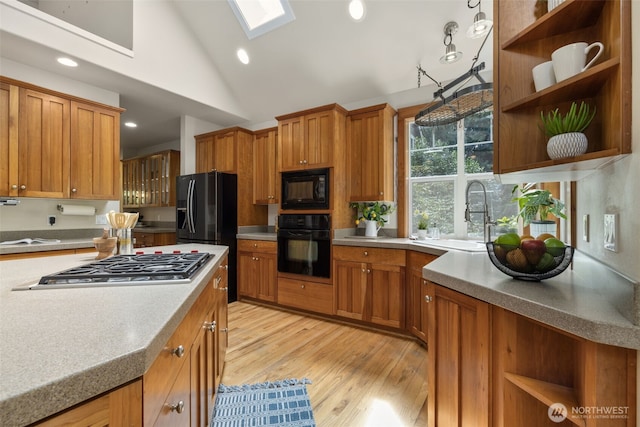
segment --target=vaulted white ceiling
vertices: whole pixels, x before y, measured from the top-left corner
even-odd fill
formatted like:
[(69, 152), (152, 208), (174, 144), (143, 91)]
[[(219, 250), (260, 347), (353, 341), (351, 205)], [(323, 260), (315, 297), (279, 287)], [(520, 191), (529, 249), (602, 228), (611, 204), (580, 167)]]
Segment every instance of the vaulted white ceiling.
[[(129, 147), (159, 144), (179, 138), (179, 117), (186, 114), (224, 127), (235, 125), (254, 127), (273, 120), (275, 116), (334, 102), (347, 105), (417, 88), (417, 64), (438, 81), (446, 82), (468, 71), (483, 39), (468, 39), (464, 34), (478, 9), (468, 9), (467, 0), (365, 0), (366, 12), (364, 21), (355, 22), (348, 15), (348, 0), (289, 0), (296, 19), (280, 28), (251, 40), (247, 38), (226, 0), (135, 0), (133, 10), (133, 57), (122, 63), (118, 59), (111, 66), (106, 55), (89, 60), (74, 70), (56, 70), (50, 60), (53, 49), (44, 41), (29, 40), (5, 31), (0, 32), (0, 55), (13, 61), (55, 72), (82, 82), (120, 93), (124, 119), (135, 119), (140, 125), (136, 132), (122, 132), (122, 146)], [(453, 37), (453, 42), (464, 54), (463, 59), (455, 64), (443, 65), (438, 60), (445, 52), (443, 26), (452, 19), (460, 24), (460, 29)], [(486, 62), (487, 70), (491, 70), (492, 43), (489, 39), (478, 62)], [(248, 51), (251, 61), (247, 66), (236, 59), (236, 50), (241, 47)], [(112, 20), (110, 28), (117, 32), (122, 19), (90, 16), (85, 19)], [(153, 73), (162, 74), (164, 69), (176, 83), (166, 84)], [(483, 1), (482, 10), (492, 17), (492, 1)], [(184, 60), (186, 50), (201, 57), (197, 62)], [(133, 67), (142, 61), (150, 61), (156, 68)], [(171, 14), (171, 25), (152, 25), (164, 19)], [(422, 76), (423, 87), (433, 83)]]

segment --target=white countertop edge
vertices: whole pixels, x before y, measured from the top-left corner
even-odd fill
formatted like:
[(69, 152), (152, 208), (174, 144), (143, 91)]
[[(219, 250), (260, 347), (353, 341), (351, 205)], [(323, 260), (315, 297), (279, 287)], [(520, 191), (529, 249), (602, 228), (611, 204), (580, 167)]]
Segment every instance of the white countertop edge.
[[(67, 373), (51, 379), (40, 378), (31, 382), (22, 372), (14, 372), (14, 378), (4, 377), (0, 389), (0, 425), (25, 425), (39, 420), (141, 377), (149, 368), (204, 288), (228, 252), (228, 248), (224, 246), (198, 245), (190, 244), (149, 248), (144, 248), (145, 252), (152, 253), (155, 249), (170, 252), (174, 249), (208, 251), (216, 255), (212, 261), (206, 264), (189, 285), (178, 284), (162, 285), (171, 287), (178, 286), (187, 288), (181, 301), (177, 301), (172, 313), (142, 348), (133, 348), (129, 351), (96, 364), (79, 370), (76, 366), (69, 366)], [(48, 290), (12, 291), (10, 292), (30, 293), (34, 292), (43, 293), (75, 290), (52, 289)], [(22, 384), (22, 388), (16, 392), (15, 382)], [(5, 283), (0, 292), (6, 292)], [(3, 363), (7, 363), (7, 359), (2, 355)], [(69, 255), (66, 257), (80, 257), (80, 255)], [(2, 352), (8, 351), (3, 347)], [(8, 263), (16, 261), (2, 261)], [(18, 260), (22, 262), (29, 260)]]

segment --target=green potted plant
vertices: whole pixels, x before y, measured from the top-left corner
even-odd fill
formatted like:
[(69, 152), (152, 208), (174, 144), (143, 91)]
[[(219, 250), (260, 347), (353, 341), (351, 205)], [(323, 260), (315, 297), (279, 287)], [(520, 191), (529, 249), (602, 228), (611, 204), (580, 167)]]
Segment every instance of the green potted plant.
[(590, 124), (595, 116), (596, 111), (595, 107), (591, 108), (588, 104), (582, 102), (579, 107), (573, 101), (568, 112), (564, 115), (560, 113), (558, 108), (549, 112), (545, 115), (544, 111), (541, 111), (541, 118), (542, 124), (541, 128), (550, 139), (547, 144), (547, 153), (551, 159), (558, 159), (580, 155), (586, 153), (588, 146), (588, 141), (586, 136), (583, 132)]
[(418, 218), (417, 228), (418, 230), (418, 239), (425, 240), (427, 235), (428, 222), (429, 216), (426, 212), (417, 210), (416, 209), (415, 214)]
[(556, 225), (555, 221), (547, 219), (550, 213), (560, 218), (566, 219), (566, 215), (563, 213), (565, 206), (561, 200), (554, 198), (549, 190), (544, 190), (535, 188), (536, 183), (530, 183), (521, 188), (516, 185), (512, 190), (512, 194), (515, 194), (512, 200), (518, 203), (519, 210), (518, 217), (522, 218), (524, 227), (531, 225), (530, 234), (535, 237), (541, 234), (546, 233), (556, 235)]
[(394, 212), (395, 208), (391, 203), (377, 202), (364, 202), (360, 203), (356, 202), (351, 203), (349, 207), (357, 209), (355, 224), (358, 226), (363, 220), (366, 225), (365, 235), (371, 237), (377, 236), (378, 230), (389, 220), (385, 217)]

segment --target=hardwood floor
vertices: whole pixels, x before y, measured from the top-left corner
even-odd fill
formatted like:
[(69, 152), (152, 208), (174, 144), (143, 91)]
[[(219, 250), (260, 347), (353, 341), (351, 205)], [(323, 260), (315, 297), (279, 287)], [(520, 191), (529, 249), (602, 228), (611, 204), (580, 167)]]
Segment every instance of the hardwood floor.
[(229, 345), (222, 382), (227, 385), (237, 385), (289, 378), (309, 378), (313, 383), (307, 386), (318, 427), (422, 427), (427, 425), (427, 351), (423, 346), (410, 339), (331, 322), (258, 305), (235, 302), (229, 305)]

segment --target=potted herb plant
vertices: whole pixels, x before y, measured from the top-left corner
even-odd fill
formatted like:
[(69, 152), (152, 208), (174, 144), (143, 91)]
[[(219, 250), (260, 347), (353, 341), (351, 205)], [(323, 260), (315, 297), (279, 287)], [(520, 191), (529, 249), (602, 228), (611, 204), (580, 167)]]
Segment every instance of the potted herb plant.
[(357, 227), (363, 220), (366, 224), (365, 235), (371, 237), (375, 237), (380, 228), (389, 220), (385, 217), (394, 211), (396, 208), (392, 205), (384, 202), (379, 202), (365, 202), (359, 203), (355, 202), (350, 204), (350, 207), (357, 209), (356, 220), (355, 222)]
[(565, 206), (561, 200), (554, 198), (549, 190), (544, 190), (535, 188), (536, 183), (530, 183), (519, 189), (517, 185), (513, 187), (512, 194), (518, 194), (512, 200), (518, 202), (519, 211), (518, 216), (523, 219), (523, 226), (531, 225), (530, 234), (535, 237), (544, 233), (556, 235), (556, 225), (555, 221), (547, 219), (550, 213), (560, 218), (566, 219), (566, 215), (563, 213)]
[(416, 209), (415, 213), (418, 217), (417, 230), (418, 239), (425, 240), (427, 236), (427, 232), (429, 215), (423, 211), (421, 212)]
[(594, 106), (593, 110), (588, 104), (581, 102), (579, 109), (575, 102), (572, 102), (570, 109), (566, 114), (562, 115), (558, 108), (545, 114), (543, 110), (541, 113), (542, 129), (550, 138), (547, 144), (547, 153), (551, 159), (558, 159), (580, 155), (586, 153), (588, 146), (588, 141), (586, 136), (583, 132), (589, 125), (595, 116), (596, 110)]

